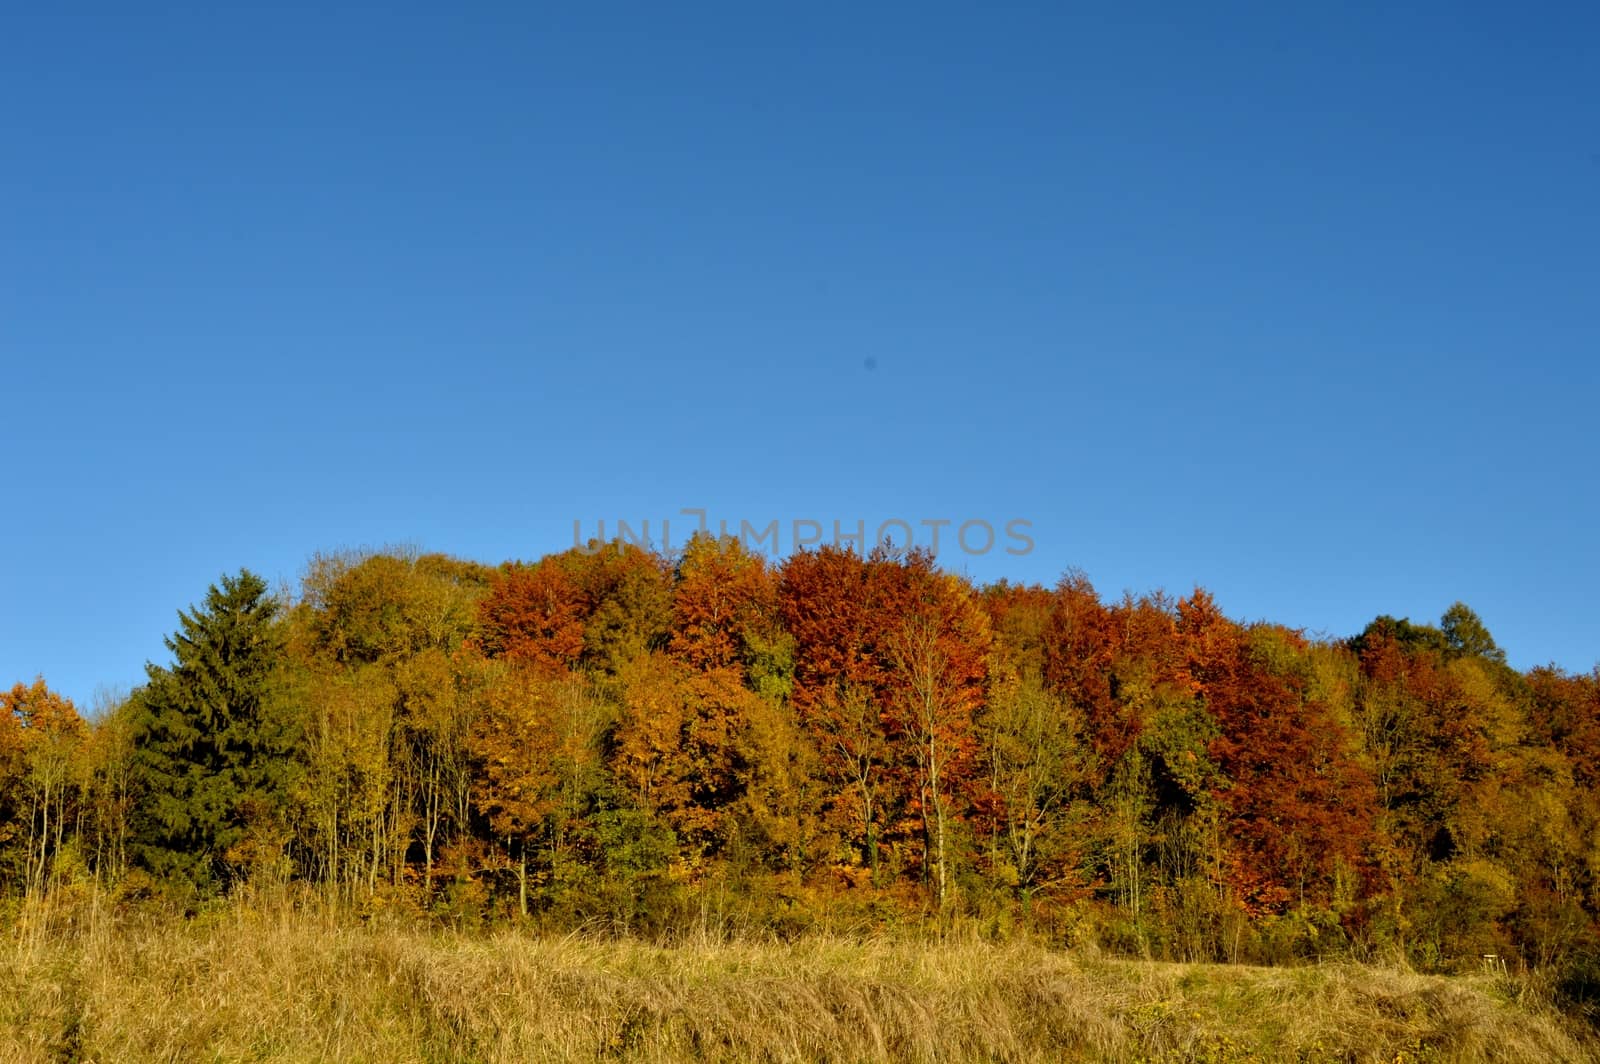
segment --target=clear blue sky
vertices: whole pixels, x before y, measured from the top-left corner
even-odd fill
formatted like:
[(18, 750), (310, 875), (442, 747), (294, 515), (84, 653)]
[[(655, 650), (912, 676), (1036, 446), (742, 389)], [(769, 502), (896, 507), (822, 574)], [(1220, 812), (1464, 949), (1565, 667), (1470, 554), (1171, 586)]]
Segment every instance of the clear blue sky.
[(0, 483), (0, 683), (43, 677), (76, 700), (138, 682), (183, 608), (241, 565), (292, 583), (314, 550), (402, 541), (492, 562), (568, 546), (574, 521), (658, 520), (693, 506), (733, 520), (1029, 519), (1037, 546), (1027, 557), (945, 555), (975, 577), (1051, 582), (1075, 565), (1105, 593), (1208, 586), (1231, 614), (1350, 635), (1380, 612), (1433, 621), (1456, 598), (1476, 607), (1519, 667), (1550, 661), (1585, 672), (1600, 660), (1596, 405), (1600, 346), (1600, 10), (1593, 5), (1373, 5), (1308, 16), (1281, 5), (739, 5), (355, 7), (224, 6), (12, 5), (0, 17)]

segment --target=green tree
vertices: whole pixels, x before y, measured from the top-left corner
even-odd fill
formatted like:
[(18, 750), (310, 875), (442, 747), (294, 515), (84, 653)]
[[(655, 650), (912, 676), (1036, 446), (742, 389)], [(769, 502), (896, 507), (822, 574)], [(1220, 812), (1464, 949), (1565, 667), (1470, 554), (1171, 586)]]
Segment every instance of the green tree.
[(170, 667), (147, 665), (148, 684), (135, 693), (133, 777), (140, 796), (133, 820), (133, 855), (152, 875), (206, 892), (281, 854), (288, 835), (282, 826), (294, 745), (282, 687), (281, 631), (274, 622), (279, 607), (261, 577), (244, 570), (209, 589), (203, 606), (179, 613), (180, 629), (164, 642), (176, 659)]
[(1456, 654), (1466, 656), (1478, 656), (1499, 664), (1504, 664), (1506, 660), (1505, 652), (1498, 645), (1480, 618), (1470, 607), (1458, 601), (1443, 614), (1440, 626), (1449, 649)]

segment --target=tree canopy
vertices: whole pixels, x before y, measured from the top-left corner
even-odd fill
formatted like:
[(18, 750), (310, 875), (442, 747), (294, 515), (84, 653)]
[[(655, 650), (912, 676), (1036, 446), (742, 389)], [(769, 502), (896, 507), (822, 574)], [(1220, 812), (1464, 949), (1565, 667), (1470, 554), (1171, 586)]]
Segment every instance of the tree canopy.
[(575, 926), (664, 929), (709, 910), (771, 930), (961, 918), (1172, 958), (1280, 959), (1342, 951), (1446, 968), (1488, 951), (1548, 964), (1600, 948), (1600, 672), (1515, 671), (1477, 613), (1455, 602), (1434, 625), (1381, 614), (1351, 639), (1316, 639), (1277, 624), (1232, 620), (1206, 591), (1103, 599), (1080, 573), (1053, 586), (975, 585), (921, 553), (824, 547), (775, 561), (730, 540), (701, 535), (671, 559), (625, 543), (492, 567), (407, 550), (317, 555), (293, 598), (280, 600), (250, 571), (224, 577), (178, 619), (170, 654), (125, 702), (89, 720), (40, 680), (0, 693), (0, 888), (41, 894), (87, 876), (115, 890), (191, 899), (264, 878), (320, 891), (336, 904)]

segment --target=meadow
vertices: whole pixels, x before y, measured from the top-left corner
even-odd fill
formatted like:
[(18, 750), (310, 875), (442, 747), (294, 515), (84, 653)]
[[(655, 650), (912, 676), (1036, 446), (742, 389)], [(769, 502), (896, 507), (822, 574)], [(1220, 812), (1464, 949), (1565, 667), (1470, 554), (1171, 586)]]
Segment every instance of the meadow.
[(998, 944), (960, 935), (918, 939), (809, 936), (790, 942), (691, 936), (670, 944), (596, 935), (542, 935), (513, 930), (462, 932), (410, 922), (364, 922), (334, 915), (233, 905), (186, 920), (170, 916), (86, 917), (64, 927), (16, 922), (0, 947), (0, 1061), (649, 1061), (1006, 1061), (1582, 1061), (1600, 1058), (1600, 1039), (1554, 1006), (1535, 978), (1491, 973), (1448, 976), (1345, 963), (1285, 967), (1160, 963), (1020, 942)]

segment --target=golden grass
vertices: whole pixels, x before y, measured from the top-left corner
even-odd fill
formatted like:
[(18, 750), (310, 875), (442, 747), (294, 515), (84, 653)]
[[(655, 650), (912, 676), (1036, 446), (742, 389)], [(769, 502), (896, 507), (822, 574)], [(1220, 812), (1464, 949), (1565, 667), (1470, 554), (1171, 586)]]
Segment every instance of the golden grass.
[(297, 1061), (1008, 1061), (1576, 1061), (1600, 1059), (1596, 1042), (1513, 981), (1488, 977), (1442, 977), (1350, 965), (1274, 969), (1149, 963), (1058, 952), (1026, 944), (812, 939), (790, 944), (732, 941), (668, 946), (584, 937), (537, 937), (506, 931), (479, 935), (360, 926), (304, 915), (237, 911), (188, 923), (151, 922), (29, 936), (15, 931), (0, 949), (0, 1061), (171, 1061), (252, 1060)]

